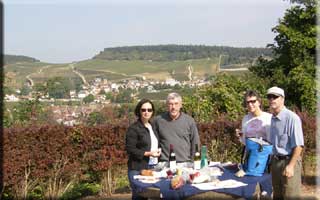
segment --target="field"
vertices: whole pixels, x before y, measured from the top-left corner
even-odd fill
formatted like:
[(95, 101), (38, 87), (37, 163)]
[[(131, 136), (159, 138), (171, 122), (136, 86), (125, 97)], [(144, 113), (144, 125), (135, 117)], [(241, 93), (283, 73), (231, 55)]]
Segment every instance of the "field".
[(107, 79), (108, 80), (118, 81), (119, 80), (126, 79), (129, 77), (124, 75), (115, 73), (103, 71), (104, 70), (100, 70), (80, 69), (82, 70), (77, 70), (82, 74), (83, 74), (88, 82), (89, 82), (95, 78), (98, 77), (102, 77)]
[(50, 78), (57, 77), (64, 77), (69, 79), (73, 79), (78, 77), (72, 70), (68, 65), (48, 65), (44, 67), (43, 67), (41, 71), (37, 73), (30, 75), (30, 78), (36, 83), (42, 83), (46, 81)]
[(83, 75), (87, 81), (89, 81), (96, 77), (106, 78), (107, 80), (116, 81), (133, 78), (142, 77), (149, 79), (162, 81), (171, 78), (181, 81), (185, 81), (190, 79), (190, 77), (195, 78), (201, 78), (216, 74), (218, 58), (214, 59), (202, 59), (181, 61), (165, 62), (159, 62), (148, 60), (141, 60), (127, 61), (113, 60), (111, 61), (94, 59), (81, 61), (76, 63), (64, 64), (52, 64), (39, 62), (29, 63), (20, 63), (4, 66), (5, 80), (5, 86), (16, 89), (20, 89), (28, 80), (34, 83), (40, 83), (54, 77), (74, 78), (78, 76), (73, 70), (73, 68)]
[(188, 80), (188, 66), (192, 65), (193, 71), (195, 76), (203, 76), (206, 74), (213, 75), (216, 69), (217, 59), (203, 59), (182, 61), (166, 62), (159, 62), (142, 60), (130, 61), (111, 61), (92, 59), (94, 60), (89, 60), (80, 62), (75, 64), (76, 70), (83, 70), (90, 69), (90, 71), (108, 72), (129, 77), (136, 76), (144, 76), (147, 78), (155, 78), (157, 74), (162, 74), (158, 78), (163, 79), (172, 77), (178, 80)]
[(8, 86), (14, 88), (21, 88), (22, 85), (26, 82), (28, 74), (29, 75), (34, 74), (38, 72), (41, 68), (47, 65), (47, 63), (43, 63), (39, 62), (40, 63), (20, 63), (9, 65), (4, 66), (5, 81), (4, 82), (5, 86)]

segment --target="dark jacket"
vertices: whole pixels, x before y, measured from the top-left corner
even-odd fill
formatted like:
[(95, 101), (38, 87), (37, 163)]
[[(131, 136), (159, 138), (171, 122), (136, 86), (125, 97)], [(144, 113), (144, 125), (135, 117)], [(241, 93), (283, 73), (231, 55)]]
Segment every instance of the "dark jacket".
[[(147, 169), (149, 160), (149, 157), (144, 156), (145, 151), (150, 151), (151, 147), (151, 139), (149, 131), (143, 124), (140, 120), (137, 120), (136, 122), (130, 125), (126, 133), (126, 150), (128, 154), (128, 169), (131, 170), (136, 170)], [(155, 134), (158, 140), (158, 137), (155, 132)], [(151, 122), (152, 127), (154, 127), (152, 123)]]

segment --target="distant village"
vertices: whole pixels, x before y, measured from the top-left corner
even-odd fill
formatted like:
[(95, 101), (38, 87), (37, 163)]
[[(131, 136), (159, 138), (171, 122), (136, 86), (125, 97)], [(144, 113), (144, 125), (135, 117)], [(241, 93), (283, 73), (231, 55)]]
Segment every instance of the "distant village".
[[(5, 94), (4, 100), (7, 102), (17, 102), (25, 100), (33, 100), (37, 97), (39, 101), (43, 102), (47, 102), (51, 103), (50, 108), (54, 116), (53, 115), (54, 120), (60, 124), (63, 124), (68, 126), (72, 126), (80, 123), (80, 119), (82, 119), (89, 115), (92, 112), (101, 110), (105, 106), (110, 105), (111, 103), (110, 99), (107, 99), (105, 93), (116, 93), (123, 89), (130, 89), (134, 91), (138, 91), (143, 88), (148, 93), (157, 93), (160, 91), (155, 89), (157, 85), (165, 85), (168, 87), (173, 87), (177, 86), (186, 87), (197, 87), (210, 83), (204, 79), (198, 79), (187, 81), (180, 82), (180, 81), (173, 79), (166, 79), (165, 81), (151, 80), (146, 80), (145, 76), (140, 79), (124, 80), (120, 82), (111, 82), (106, 79), (102, 78), (94, 78), (91, 82), (82, 85), (82, 89), (77, 92), (76, 90), (71, 90), (69, 96), (71, 97), (67, 99), (60, 99), (50, 98), (48, 94), (42, 94), (38, 92), (33, 91), (28, 95), (24, 96), (18, 94), (22, 93), (17, 89), (16, 94)], [(68, 102), (73, 101), (78, 102), (82, 102), (85, 97), (91, 94), (94, 98), (94, 101), (88, 104), (84, 104), (82, 103), (78, 106), (56, 105), (55, 102)]]

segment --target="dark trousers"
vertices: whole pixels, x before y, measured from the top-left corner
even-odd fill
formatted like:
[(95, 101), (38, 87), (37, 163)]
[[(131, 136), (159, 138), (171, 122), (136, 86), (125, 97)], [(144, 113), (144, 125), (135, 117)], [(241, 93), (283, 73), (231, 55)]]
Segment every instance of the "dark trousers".
[(147, 198), (142, 197), (138, 195), (137, 190), (138, 189), (134, 186), (133, 181), (133, 176), (135, 175), (139, 175), (140, 173), (140, 171), (134, 170), (128, 170), (128, 177), (130, 184), (130, 185), (132, 192), (132, 200), (147, 200)]
[(272, 183), (273, 187), (273, 199), (280, 200), (294, 199), (295, 200), (300, 198), (301, 190), (301, 172), (302, 166), (301, 159), (297, 160), (297, 161), (294, 168), (294, 176), (289, 178), (286, 178), (288, 177), (282, 175), (283, 172), (290, 160), (290, 158), (286, 159), (279, 159), (273, 158), (271, 162)]

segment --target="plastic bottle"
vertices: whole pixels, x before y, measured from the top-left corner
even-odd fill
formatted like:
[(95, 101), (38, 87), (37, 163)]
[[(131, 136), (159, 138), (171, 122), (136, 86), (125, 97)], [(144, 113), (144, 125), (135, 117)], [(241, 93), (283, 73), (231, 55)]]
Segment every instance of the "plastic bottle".
[(207, 151), (207, 147), (204, 145), (202, 145), (201, 152), (201, 168), (208, 166)]

